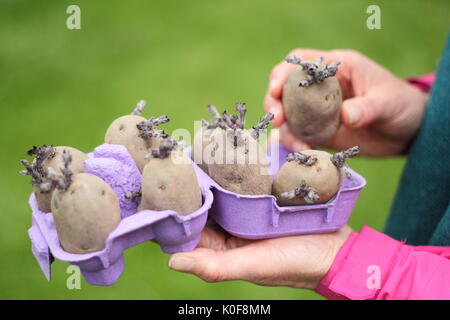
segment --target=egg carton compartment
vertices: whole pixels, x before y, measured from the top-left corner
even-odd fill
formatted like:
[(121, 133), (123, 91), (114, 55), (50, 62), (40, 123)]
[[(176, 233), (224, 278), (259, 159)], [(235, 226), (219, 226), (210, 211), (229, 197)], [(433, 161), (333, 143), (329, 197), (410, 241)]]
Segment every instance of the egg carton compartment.
[[(231, 192), (223, 188), (210, 178), (207, 174), (197, 167), (201, 172), (205, 180), (209, 180), (214, 197), (214, 202), (208, 214), (227, 232), (238, 237), (248, 239), (262, 239), (306, 234), (327, 233), (335, 232), (346, 224), (361, 191), (366, 184), (365, 179), (353, 170), (349, 169), (353, 179), (345, 178), (342, 183), (338, 192), (331, 200), (324, 204), (293, 206), (278, 206), (276, 199), (273, 195), (243, 195)], [(281, 145), (275, 145), (271, 148), (273, 159), (269, 152), (270, 171), (273, 176), (284, 163), (289, 151)], [(278, 158), (278, 162), (272, 160)]]
[(51, 278), (51, 263), (56, 259), (70, 263), (79, 267), (86, 281), (91, 284), (105, 286), (114, 284), (125, 269), (123, 253), (126, 249), (150, 240), (158, 242), (163, 252), (172, 253), (194, 250), (200, 239), (200, 234), (206, 223), (208, 212), (212, 205), (213, 195), (209, 187), (210, 183), (203, 174), (199, 174), (199, 169), (195, 167), (203, 197), (203, 206), (189, 215), (182, 216), (172, 210), (160, 211), (144, 210), (137, 213), (137, 202), (123, 198), (127, 192), (139, 189), (141, 182), (141, 175), (126, 148), (122, 146), (105, 144), (96, 148), (85, 162), (85, 172), (97, 175), (109, 184), (115, 192), (119, 200), (121, 209), (121, 221), (114, 231), (108, 236), (104, 250), (85, 254), (75, 254), (67, 252), (61, 247), (52, 214), (41, 212), (38, 207), (34, 194), (30, 197), (29, 202), (32, 212), (32, 225), (28, 232), (32, 245), (32, 252), (49, 282)]

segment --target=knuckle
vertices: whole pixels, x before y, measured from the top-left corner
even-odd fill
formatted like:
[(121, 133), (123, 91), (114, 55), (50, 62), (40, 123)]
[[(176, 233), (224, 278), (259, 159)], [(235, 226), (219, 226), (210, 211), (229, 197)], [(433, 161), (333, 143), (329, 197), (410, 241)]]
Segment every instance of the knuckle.
[(224, 279), (222, 271), (214, 264), (211, 263), (207, 263), (204, 267), (201, 273), (201, 277), (204, 281), (212, 283), (222, 281)]
[(370, 121), (374, 119), (376, 115), (376, 112), (373, 101), (370, 97), (366, 97), (363, 107), (361, 109), (362, 115), (362, 119), (368, 121)]

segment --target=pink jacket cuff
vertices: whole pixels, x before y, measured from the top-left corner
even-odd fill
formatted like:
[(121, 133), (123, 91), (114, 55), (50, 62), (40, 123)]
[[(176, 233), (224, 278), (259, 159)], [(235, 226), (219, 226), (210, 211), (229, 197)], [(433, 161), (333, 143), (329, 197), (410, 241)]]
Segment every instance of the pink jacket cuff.
[(377, 294), (377, 283), (372, 283), (370, 276), (372, 273), (380, 271), (380, 282), (384, 274), (388, 273), (393, 263), (394, 258), (400, 247), (401, 243), (368, 227), (363, 227), (360, 233), (352, 233), (348, 240), (340, 250), (329, 272), (320, 283), (317, 289), (318, 293), (330, 299), (373, 299)]
[(430, 73), (422, 76), (408, 78), (407, 81), (421, 90), (426, 92), (430, 91), (435, 79), (435, 75), (434, 73)]
[(435, 247), (427, 246), (417, 247), (406, 245), (366, 226), (359, 233), (353, 232), (339, 251), (329, 271), (319, 284), (316, 291), (323, 296), (330, 299), (450, 299), (450, 247)]

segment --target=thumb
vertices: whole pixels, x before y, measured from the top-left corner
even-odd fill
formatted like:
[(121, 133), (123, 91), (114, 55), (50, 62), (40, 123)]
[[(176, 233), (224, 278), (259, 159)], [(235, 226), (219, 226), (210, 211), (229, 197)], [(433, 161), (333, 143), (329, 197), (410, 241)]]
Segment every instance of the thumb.
[(342, 120), (343, 124), (348, 127), (353, 128), (362, 127), (367, 125), (375, 121), (380, 117), (381, 109), (375, 101), (378, 101), (369, 96), (362, 96), (345, 100), (343, 103), (341, 112)]
[(179, 253), (172, 255), (168, 264), (169, 268), (174, 270), (193, 274), (208, 282), (214, 282), (232, 280), (244, 280), (251, 281), (251, 272), (259, 269), (257, 264), (249, 258), (249, 254), (243, 254), (242, 249), (236, 249), (225, 251), (216, 251), (211, 249), (197, 248), (193, 252)]
[(268, 93), (265, 97), (264, 100), (264, 108), (266, 112), (270, 112), (274, 115), (274, 119), (272, 123), (275, 127), (279, 127), (285, 120), (284, 117), (284, 113), (281, 100), (277, 99), (276, 99)]

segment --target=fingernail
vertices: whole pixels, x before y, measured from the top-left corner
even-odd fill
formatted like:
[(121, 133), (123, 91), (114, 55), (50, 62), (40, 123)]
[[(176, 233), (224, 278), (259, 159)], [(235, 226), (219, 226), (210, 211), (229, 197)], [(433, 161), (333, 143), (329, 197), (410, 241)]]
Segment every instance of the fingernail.
[(358, 107), (347, 104), (346, 106), (344, 103), (344, 107), (347, 113), (349, 120), (349, 124), (353, 124), (352, 125), (357, 123), (360, 121), (361, 115), (360, 111)]
[(195, 262), (192, 258), (185, 255), (173, 255), (170, 259), (168, 264), (169, 268), (178, 271), (184, 272), (188, 272), (192, 270), (194, 266)]

